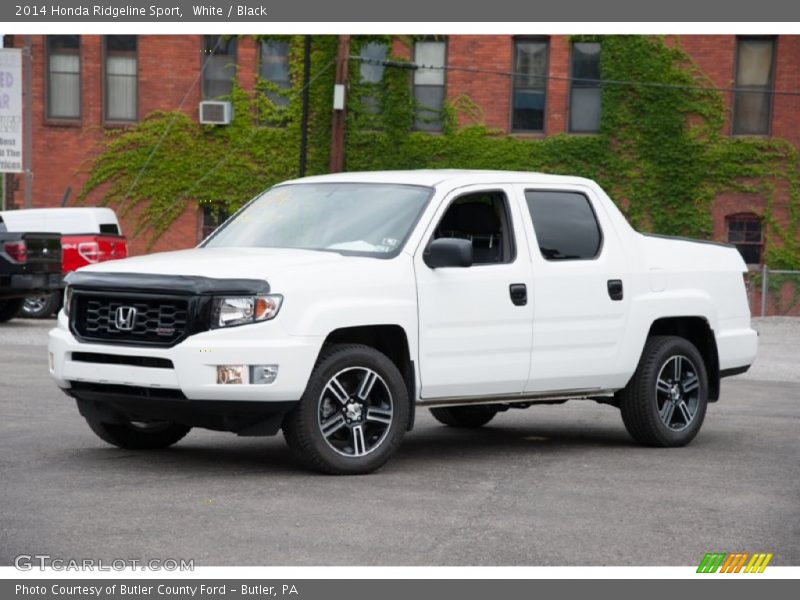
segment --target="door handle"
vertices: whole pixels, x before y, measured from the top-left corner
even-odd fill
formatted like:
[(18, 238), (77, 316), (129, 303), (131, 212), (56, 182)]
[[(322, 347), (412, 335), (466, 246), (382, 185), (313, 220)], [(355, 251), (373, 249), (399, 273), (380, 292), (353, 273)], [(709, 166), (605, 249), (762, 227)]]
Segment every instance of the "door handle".
[(523, 306), (527, 304), (527, 289), (526, 284), (518, 283), (510, 284), (509, 288), (509, 292), (511, 300), (513, 304), (519, 306)]
[(622, 280), (618, 279), (610, 279), (607, 283), (608, 294), (613, 301), (621, 301), (623, 298), (623, 284)]

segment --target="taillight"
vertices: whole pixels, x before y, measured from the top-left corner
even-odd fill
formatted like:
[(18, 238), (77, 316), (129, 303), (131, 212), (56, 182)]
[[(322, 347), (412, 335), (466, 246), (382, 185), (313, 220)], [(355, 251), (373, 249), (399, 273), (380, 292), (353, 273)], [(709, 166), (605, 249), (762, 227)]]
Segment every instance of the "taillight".
[(6, 242), (4, 245), (4, 251), (11, 259), (18, 263), (26, 263), (27, 259), (27, 248), (25, 240), (20, 241)]
[(83, 242), (78, 244), (78, 252), (80, 256), (90, 263), (97, 263), (100, 259), (100, 250), (98, 242)]

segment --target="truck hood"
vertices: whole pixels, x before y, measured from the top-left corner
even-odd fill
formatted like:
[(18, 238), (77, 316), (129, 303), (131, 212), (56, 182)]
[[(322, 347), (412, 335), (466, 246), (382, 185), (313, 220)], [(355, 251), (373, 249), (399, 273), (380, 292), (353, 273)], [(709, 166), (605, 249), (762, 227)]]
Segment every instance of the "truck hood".
[(269, 279), (282, 278), (286, 274), (308, 269), (335, 269), (338, 264), (376, 260), (359, 257), (345, 256), (332, 252), (276, 248), (256, 248), (199, 248), (140, 256), (95, 264), (80, 269), (81, 272), (106, 273), (125, 273), (194, 276), (200, 276), (223, 279), (233, 278), (254, 279)]

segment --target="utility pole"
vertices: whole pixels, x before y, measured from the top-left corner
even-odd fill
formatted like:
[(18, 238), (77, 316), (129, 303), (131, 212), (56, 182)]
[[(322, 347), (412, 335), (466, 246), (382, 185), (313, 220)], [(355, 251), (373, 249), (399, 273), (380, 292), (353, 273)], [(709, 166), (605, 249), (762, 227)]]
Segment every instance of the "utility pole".
[(332, 128), (330, 159), (330, 172), (334, 173), (344, 171), (344, 149), (346, 122), (345, 97), (347, 85), (349, 61), (349, 35), (339, 35), (336, 63), (336, 70), (333, 103)]
[(29, 34), (24, 39), (24, 47), (22, 55), (23, 65), (24, 93), (23, 116), (23, 160), (24, 182), (24, 208), (32, 208), (32, 180), (33, 176), (32, 169), (32, 38)]

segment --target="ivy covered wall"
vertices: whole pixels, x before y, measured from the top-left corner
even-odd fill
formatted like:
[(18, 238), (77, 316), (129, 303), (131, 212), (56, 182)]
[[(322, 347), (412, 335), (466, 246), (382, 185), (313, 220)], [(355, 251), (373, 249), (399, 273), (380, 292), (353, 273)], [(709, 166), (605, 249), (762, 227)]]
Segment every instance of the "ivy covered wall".
[[(669, 234), (708, 237), (712, 236), (711, 207), (716, 197), (727, 192), (753, 194), (765, 200), (766, 262), (775, 267), (800, 269), (798, 222), (798, 150), (791, 144), (778, 138), (732, 137), (724, 133), (725, 107), (721, 93), (706, 88), (712, 84), (677, 44), (650, 36), (602, 36), (590, 38), (602, 44), (601, 64), (603, 79), (657, 83), (667, 87), (616, 85), (603, 86), (601, 131), (593, 135), (558, 134), (538, 139), (505, 134), (481, 124), (481, 109), (468, 96), (451, 97), (445, 105), (442, 134), (413, 132), (414, 108), (410, 70), (387, 66), (380, 84), (361, 82), (359, 61), (350, 61), (345, 169), (464, 168), (532, 170), (596, 178), (639, 229)], [(233, 209), (272, 183), (298, 176), (303, 36), (289, 38), (293, 81), (287, 108), (275, 106), (261, 93), (253, 97), (236, 85), (232, 94), (235, 117), (231, 127), (202, 126), (182, 113), (155, 113), (133, 128), (109, 133), (104, 150), (92, 164), (90, 177), (80, 196), (100, 195), (111, 204), (122, 203), (122, 211), (140, 205), (140, 228), (157, 238), (189, 202), (214, 202)], [(326, 172), (330, 142), (330, 110), (337, 39), (333, 36), (315, 36), (313, 40), (308, 174)], [(352, 37), (350, 55), (359, 55), (360, 45), (373, 41), (392, 42), (388, 36)], [(141, 168), (160, 139), (162, 144), (140, 177)], [(270, 83), (261, 81), (256, 89), (270, 90)], [(263, 122), (281, 122), (283, 126), (263, 126)], [(781, 220), (774, 217), (778, 208), (785, 213)], [(411, 45), (412, 37), (400, 41)]]
[[(135, 235), (147, 235), (154, 242), (186, 208), (187, 203), (214, 204), (233, 210), (270, 185), (298, 176), (303, 58), (303, 36), (270, 39), (290, 40), (289, 62), (293, 79), (291, 89), (285, 90), (259, 79), (255, 94), (248, 94), (236, 80), (230, 98), (233, 108), (233, 122), (227, 126), (201, 125), (196, 118), (180, 111), (151, 113), (134, 127), (107, 131), (101, 153), (91, 162), (89, 177), (79, 196), (79, 200), (101, 201), (116, 207), (123, 214), (136, 210), (138, 217)], [(330, 102), (334, 78), (334, 63), (337, 41), (335, 36), (315, 36), (312, 47), (310, 99), (308, 174), (327, 171), (331, 129)], [(266, 91), (281, 93), (290, 100), (285, 106), (270, 102)]]

